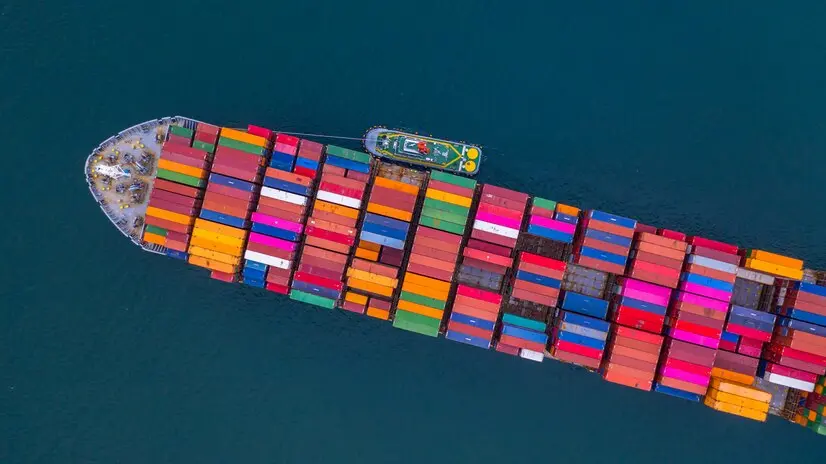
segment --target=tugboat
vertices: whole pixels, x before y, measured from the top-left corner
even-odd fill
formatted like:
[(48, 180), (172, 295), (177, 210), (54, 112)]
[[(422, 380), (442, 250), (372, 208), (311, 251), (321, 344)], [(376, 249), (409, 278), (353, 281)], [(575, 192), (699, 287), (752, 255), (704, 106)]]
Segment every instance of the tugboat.
[(370, 154), (397, 162), (430, 168), (435, 168), (462, 175), (473, 176), (479, 172), (482, 151), (479, 147), (460, 142), (442, 140), (397, 130), (392, 130), (381, 127), (373, 127), (364, 135), (364, 147)]

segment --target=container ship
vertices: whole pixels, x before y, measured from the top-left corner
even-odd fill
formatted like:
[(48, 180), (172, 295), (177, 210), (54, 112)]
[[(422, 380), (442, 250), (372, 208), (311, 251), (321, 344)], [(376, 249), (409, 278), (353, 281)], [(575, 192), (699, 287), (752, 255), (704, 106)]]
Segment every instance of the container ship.
[(84, 170), (90, 191), (116, 228), (144, 251), (165, 255), (204, 269), (213, 279), (263, 289), (308, 304), (388, 321), (393, 327), (538, 362), (548, 359), (572, 364), (621, 386), (678, 397), (724, 413), (760, 421), (774, 415), (826, 435), (826, 272), (805, 268), (803, 260), (654, 226), (604, 211), (588, 210), (473, 180), (482, 154), (480, 147), (380, 128), (369, 130), (362, 151), (318, 142), (252, 125), (244, 129), (221, 127), (178, 116), (140, 123), (104, 141), (89, 155)]

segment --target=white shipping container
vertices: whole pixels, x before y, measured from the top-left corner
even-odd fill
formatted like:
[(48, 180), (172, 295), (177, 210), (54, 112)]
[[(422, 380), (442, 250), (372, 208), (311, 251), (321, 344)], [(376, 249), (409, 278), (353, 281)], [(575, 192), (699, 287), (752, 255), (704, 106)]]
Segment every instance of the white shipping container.
[(697, 264), (701, 266), (707, 267), (725, 272), (732, 274), (736, 274), (738, 266), (709, 258), (697, 255), (689, 255), (687, 261), (688, 263)]
[(764, 379), (772, 383), (809, 392), (813, 392), (815, 388), (815, 384), (801, 380), (773, 373), (765, 372)]
[(476, 219), (472, 228), (510, 238), (515, 239), (520, 235), (518, 230), (487, 222)]
[(526, 359), (537, 362), (542, 362), (544, 357), (543, 353), (538, 352), (531, 350), (526, 349), (522, 348), (524, 349), (520, 349), (519, 356), (524, 359)]
[(247, 259), (272, 266), (277, 268), (284, 269), (290, 269), (292, 262), (281, 258), (274, 257), (257, 252), (246, 250), (244, 255), (245, 259)]
[(361, 204), (361, 200), (355, 199), (341, 195), (321, 190), (319, 190), (317, 194), (317, 198), (325, 201), (345, 206), (356, 209), (359, 209)]
[(261, 194), (263, 196), (274, 199), (288, 202), (294, 204), (304, 206), (307, 204), (307, 197), (302, 196), (276, 189), (264, 186), (266, 187), (262, 187)]
[(773, 285), (775, 281), (775, 277), (761, 273), (748, 269), (739, 267), (737, 270), (737, 277), (767, 285)]

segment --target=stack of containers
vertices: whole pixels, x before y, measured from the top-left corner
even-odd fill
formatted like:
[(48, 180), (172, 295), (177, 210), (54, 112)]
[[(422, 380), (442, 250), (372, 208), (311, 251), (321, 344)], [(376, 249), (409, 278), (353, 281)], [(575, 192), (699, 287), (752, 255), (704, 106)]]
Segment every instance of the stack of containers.
[(814, 391), (818, 376), (826, 374), (826, 287), (806, 282), (793, 282), (777, 302), (776, 312), (780, 315), (778, 325), (775, 329), (771, 342), (764, 351), (758, 374), (771, 382), (809, 392)]
[(292, 279), (290, 298), (299, 301), (331, 309), (335, 307), (344, 287), (343, 278), (355, 240), (358, 220), (371, 170), (371, 157), (364, 153), (328, 145), (313, 209), (305, 229), (304, 245), (299, 265), (302, 270), (296, 271)]
[[(417, 228), (409, 260), (403, 277), (402, 288), (397, 304), (393, 323), (395, 327), (434, 337), (438, 335), (448, 299), (470, 207), (476, 186), (473, 180), (436, 171), (431, 171), (419, 224)], [(412, 260), (415, 254), (437, 259), (441, 263), (431, 262), (425, 264)]]
[(230, 282), (234, 281), (239, 269), (250, 225), (249, 218), (260, 189), (261, 173), (265, 158), (269, 153), (271, 143), (266, 137), (224, 127), (221, 131), (202, 209), (199, 215), (201, 219), (195, 224), (194, 237), (196, 231), (204, 239), (196, 244), (194, 238), (189, 248), (189, 263), (211, 269), (213, 278)]
[[(347, 272), (347, 282), (348, 290), (342, 303), (343, 309), (389, 321), (391, 303), (398, 287), (399, 270), (408, 239), (409, 228), (417, 203), (419, 192), (425, 177), (424, 172), (388, 163), (380, 163), (371, 190), (355, 256)], [(412, 267), (425, 266), (440, 266), (440, 250), (419, 247), (418, 252), (410, 257)]]
[(254, 286), (265, 287), (269, 290), (281, 294), (289, 294), (289, 285), (293, 270), (296, 251), (299, 245), (305, 223), (309, 200), (312, 193), (315, 176), (315, 170), (304, 171), (300, 174), (296, 172), (300, 160), (307, 160), (310, 165), (317, 163), (322, 154), (323, 145), (314, 142), (303, 140), (284, 134), (276, 134), (272, 158), (266, 170), (257, 210), (252, 215), (253, 226), (245, 254), (244, 282)]
[(672, 295), (672, 288), (670, 288), (631, 278), (619, 278), (620, 287), (613, 301), (611, 314), (611, 318), (615, 323), (657, 334), (661, 334), (665, 322), (667, 309)]
[(557, 305), (561, 282), (567, 266), (564, 262), (523, 251), (519, 253), (517, 269), (510, 289), (509, 304), (505, 306), (500, 335), (496, 348), (498, 351), (541, 362), (547, 345), (547, 324), (549, 313)]
[(766, 392), (750, 385), (719, 378), (713, 378), (704, 399), (704, 404), (715, 410), (762, 422), (766, 421), (772, 397), (771, 393)]
[(646, 391), (650, 391), (652, 388), (658, 361), (664, 340), (661, 335), (618, 325), (614, 325), (611, 331), (611, 339), (602, 363), (601, 374), (604, 379), (611, 382)]
[(591, 209), (587, 214), (583, 224), (583, 229), (576, 241), (573, 252), (574, 257), (573, 262), (587, 267), (619, 275), (624, 273), (637, 222), (635, 220)]
[(452, 310), (445, 337), (447, 339), (486, 349), (490, 348), (495, 327), (502, 301), (502, 295), (463, 284), (458, 284)]
[[(552, 357), (561, 361), (580, 365), (590, 369), (595, 370), (599, 368), (602, 360), (611, 324), (602, 318), (591, 317), (564, 310), (557, 315), (552, 333), (553, 344), (550, 353)], [(589, 308), (581, 313), (592, 314), (598, 305), (592, 302), (602, 301), (566, 291), (565, 298), (575, 295), (573, 299), (583, 304), (573, 305), (570, 301), (568, 307)], [(592, 303), (586, 303), (589, 299)]]
[(795, 422), (810, 429), (821, 435), (826, 435), (826, 390), (826, 376), (822, 376), (817, 379), (814, 391), (806, 396), (801, 405), (796, 412), (794, 419)]
[(220, 129), (218, 126), (202, 123), (198, 123), (194, 136), (194, 140), (192, 142), (192, 147), (210, 153), (214, 153), (216, 149)]
[(630, 257), (627, 275), (636, 279), (671, 288), (677, 288), (688, 244), (686, 242), (683, 234), (666, 230), (662, 230), (659, 234), (655, 234), (647, 232), (637, 232)]
[(653, 390), (662, 393), (700, 403), (707, 390), (715, 360), (716, 349), (709, 348), (682, 341), (671, 337), (666, 337)]
[[(473, 298), (465, 304), (454, 304), (448, 324), (446, 338), (485, 348), (490, 348), (501, 302), (502, 286), (506, 276), (513, 264), (513, 252), (522, 224), (528, 196), (522, 193), (489, 185), (483, 185), (475, 213), (471, 236), (464, 248), (457, 281), (463, 286), (479, 290), (483, 303), (478, 307), (473, 306)], [(496, 301), (496, 312), (484, 314), (492, 319), (473, 318), (474, 310), (487, 305)], [(519, 333), (524, 336), (530, 336), (531, 332), (522, 332), (517, 328), (506, 329), (512, 334)], [(541, 360), (542, 350), (538, 350), (532, 356)], [(538, 341), (539, 336), (534, 336), (532, 341)]]
[(574, 238), (578, 221), (579, 209), (567, 205), (559, 204), (554, 201), (534, 196), (531, 207), (527, 233), (551, 240), (569, 244), (573, 243)]
[[(210, 164), (209, 153), (189, 146), (192, 130), (177, 126), (169, 126), (167, 143), (162, 147), (157, 176), (150, 195), (145, 220), (144, 241), (165, 247), (167, 255), (180, 259), (186, 259), (193, 224), (202, 203), (203, 191), (203, 180)], [(200, 124), (198, 130), (218, 131), (216, 127)], [(175, 170), (196, 170), (196, 176), (189, 176), (193, 172), (183, 173)]]
[(720, 349), (716, 354), (711, 373), (712, 378), (719, 378), (729, 380), (748, 385), (753, 385), (758, 366), (759, 359), (734, 352)]
[[(399, 270), (407, 243), (410, 226), (421, 186), (424, 181), (424, 172), (388, 163), (379, 164), (367, 204), (367, 209), (361, 229), (356, 254), (347, 270), (347, 284), (348, 290), (341, 305), (343, 309), (385, 320), (390, 319), (390, 306), (399, 284)], [(423, 259), (417, 255), (415, 260), (429, 262), (427, 258)]]
[[(770, 341), (775, 324), (776, 316), (767, 312), (770, 308), (775, 291), (775, 277), (738, 266), (727, 322), (720, 342), (719, 349), (728, 352), (736, 353), (742, 357), (746, 357), (753, 361), (748, 362), (750, 372), (742, 371), (752, 376), (756, 375), (757, 361), (761, 354), (760, 348), (763, 343)], [(741, 336), (747, 340), (741, 345)]]
[(746, 250), (744, 254), (743, 265), (745, 268), (773, 275), (790, 280), (801, 280), (803, 277), (803, 261), (801, 260), (780, 255), (760, 250)]

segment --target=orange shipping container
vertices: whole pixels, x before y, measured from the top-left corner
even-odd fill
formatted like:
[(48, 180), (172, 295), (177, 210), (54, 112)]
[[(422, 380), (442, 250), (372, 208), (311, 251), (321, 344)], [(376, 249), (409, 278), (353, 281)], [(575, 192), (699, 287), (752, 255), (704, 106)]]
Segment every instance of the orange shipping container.
[(398, 269), (393, 267), (366, 261), (359, 259), (354, 259), (352, 262), (351, 267), (360, 270), (395, 279), (398, 275)]
[(453, 304), (452, 312), (466, 315), (470, 317), (488, 321), (495, 322), (497, 318), (497, 314), (481, 309), (463, 304)]
[(615, 369), (608, 369), (603, 376), (604, 379), (610, 382), (646, 391), (650, 391), (652, 389), (653, 379), (640, 379), (628, 376), (621, 373)]
[(560, 203), (556, 203), (556, 212), (576, 217), (578, 217), (580, 210), (578, 208)]
[(679, 251), (684, 254), (687, 249), (687, 243), (683, 241), (673, 239), (646, 232), (640, 232), (638, 235), (638, 240), (642, 242), (651, 243), (651, 244)]
[(735, 282), (736, 274), (727, 273), (719, 270), (702, 266), (695, 264), (688, 264), (686, 268), (686, 272), (697, 274), (714, 279), (720, 280), (732, 284)]
[(410, 222), (412, 219), (412, 213), (398, 209), (385, 206), (381, 205), (372, 202), (367, 204), (367, 211), (373, 213), (385, 216), (396, 219), (401, 221)]
[(193, 265), (230, 274), (234, 274), (237, 273), (237, 266), (233, 266), (228, 264), (222, 263), (198, 256), (189, 255), (188, 262)]
[(311, 246), (309, 247), (304, 247), (302, 254), (316, 257), (336, 263), (342, 265), (346, 265), (347, 261), (347, 256), (341, 254), (318, 248)]
[(453, 273), (455, 269), (455, 264), (446, 262), (433, 258), (414, 253), (410, 253), (409, 262), (412, 263)]
[(314, 211), (317, 210), (325, 211), (331, 213), (349, 218), (355, 220), (357, 220), (359, 216), (359, 211), (355, 209), (330, 203), (320, 200), (316, 200), (314, 204)]
[(150, 243), (159, 245), (164, 247), (166, 239), (163, 236), (148, 232), (144, 232), (143, 237), (143, 241)]
[(392, 180), (377, 176), (374, 181), (374, 185), (375, 185), (406, 193), (414, 196), (418, 195), (419, 191), (418, 187), (398, 181)]
[(189, 166), (179, 163), (173, 162), (162, 158), (157, 161), (157, 165), (159, 169), (164, 169), (201, 179), (205, 178), (206, 171), (202, 169)]
[(182, 214), (166, 211), (155, 207), (149, 206), (146, 210), (146, 215), (155, 217), (177, 223), (179, 224), (188, 225), (192, 224), (193, 218)]
[(397, 309), (408, 311), (428, 317), (441, 320), (443, 313), (443, 311), (403, 300), (399, 300), (397, 305)]
[(317, 247), (346, 255), (350, 253), (350, 246), (311, 236), (305, 236), (305, 244), (311, 245)]
[(366, 313), (368, 316), (383, 320), (389, 320), (389, 311), (387, 310), (372, 307), (368, 307)]
[(608, 222), (598, 221), (600, 220), (588, 219), (587, 229), (593, 229), (617, 235), (628, 238), (632, 238), (634, 234), (634, 229), (623, 227)]
[(372, 261), (378, 261), (379, 257), (379, 253), (374, 251), (369, 250), (362, 248), (357, 248), (355, 254), (356, 257)]
[(259, 198), (259, 206), (262, 205), (287, 211), (297, 214), (304, 214), (306, 206), (302, 205), (299, 205), (280, 200), (275, 199), (271, 198), (261, 195)]
[(491, 302), (475, 299), (464, 295), (456, 294), (454, 301), (454, 309), (458, 306), (465, 307), (471, 307), (476, 308), (494, 315), (498, 314), (500, 305)]
[(636, 248), (637, 250), (641, 251), (655, 254), (669, 258), (681, 261), (685, 258), (685, 253), (680, 251), (645, 242), (638, 242)]
[(655, 364), (658, 362), (659, 356), (659, 350), (655, 353), (647, 352), (632, 348), (620, 345), (614, 345), (610, 350), (612, 354), (628, 357)]

